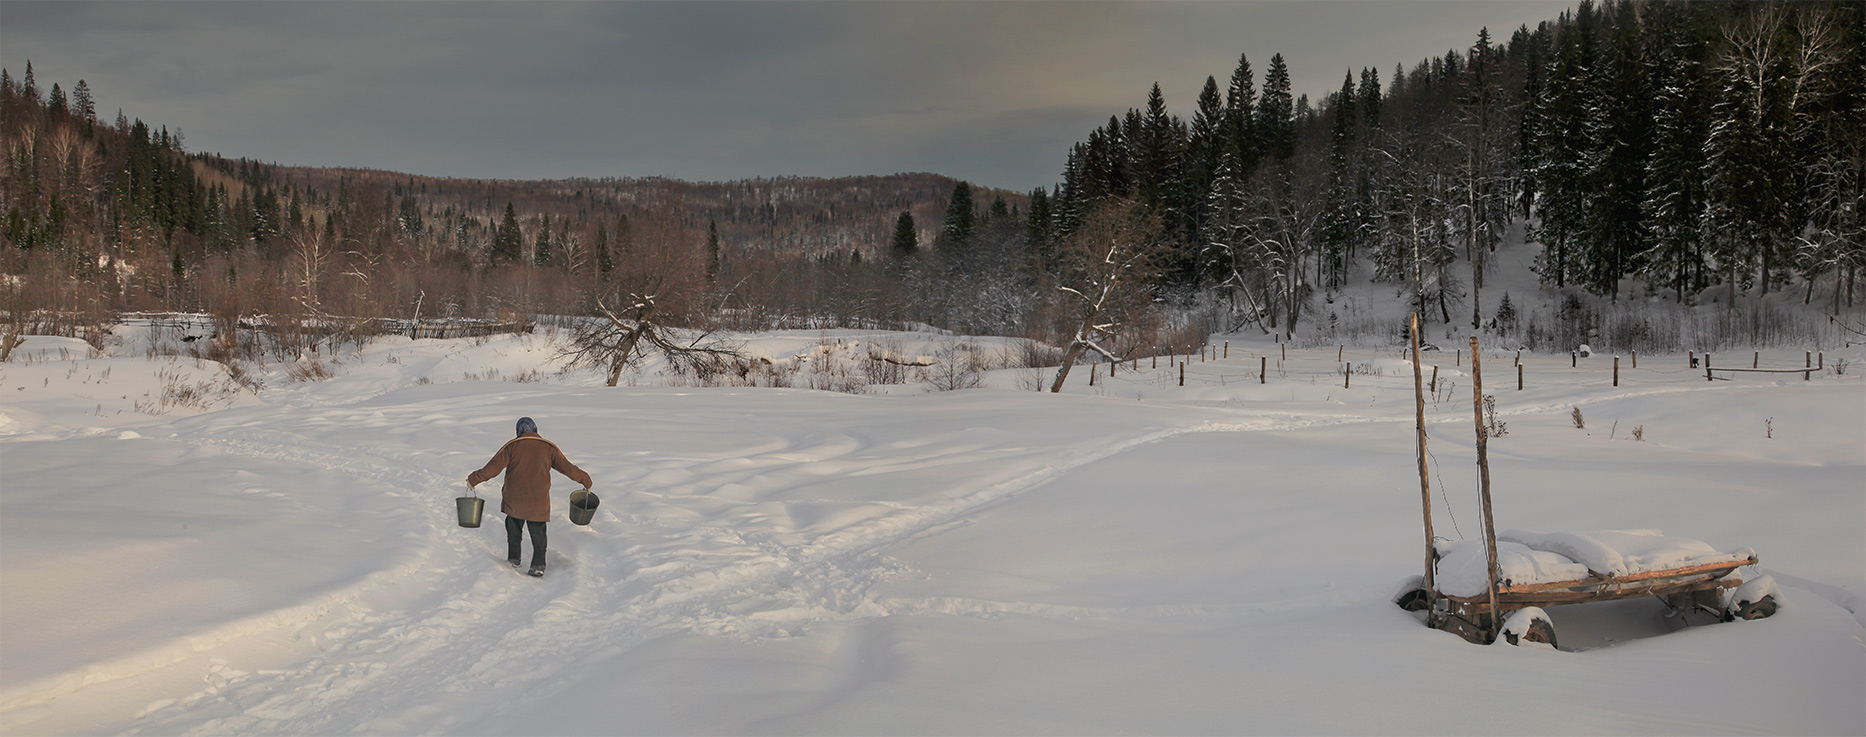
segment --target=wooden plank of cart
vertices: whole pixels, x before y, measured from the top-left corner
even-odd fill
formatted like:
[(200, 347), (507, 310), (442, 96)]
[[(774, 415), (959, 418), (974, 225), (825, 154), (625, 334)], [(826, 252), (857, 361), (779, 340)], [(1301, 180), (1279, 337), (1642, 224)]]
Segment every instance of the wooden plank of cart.
[[(1478, 459), (1487, 574), (1486, 591), (1475, 595), (1452, 595), (1441, 592), (1435, 581), (1440, 555), (1433, 532), (1430, 487), (1427, 473), (1424, 425), (1424, 399), (1419, 354), (1418, 314), (1411, 316), (1411, 350), (1415, 382), (1418, 457), (1427, 552), (1423, 587), (1405, 590), (1395, 602), (1412, 611), (1427, 611), (1427, 626), (1451, 632), (1477, 644), (1489, 644), (1504, 636), (1511, 644), (1526, 641), (1555, 644), (1553, 625), (1540, 608), (1650, 596), (1658, 597), (1675, 610), (1708, 612), (1722, 621), (1767, 617), (1776, 611), (1776, 589), (1766, 575), (1746, 587), (1736, 572), (1740, 567), (1758, 564), (1753, 553), (1744, 558), (1615, 575), (1589, 570), (1585, 577), (1543, 582), (1500, 584), (1496, 536), (1490, 495), (1479, 344), (1475, 337), (1470, 339)], [(1536, 615), (1510, 624), (1512, 613), (1533, 611)], [(1724, 591), (1741, 587), (1740, 596), (1725, 597)]]

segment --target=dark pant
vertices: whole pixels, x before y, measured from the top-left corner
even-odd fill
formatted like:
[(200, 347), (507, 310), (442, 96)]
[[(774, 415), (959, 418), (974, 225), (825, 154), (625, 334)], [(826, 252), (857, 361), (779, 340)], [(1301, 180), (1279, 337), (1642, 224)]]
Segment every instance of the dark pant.
[(518, 561), (520, 557), (522, 530), (528, 527), (531, 535), (533, 551), (532, 567), (540, 567), (544, 565), (547, 545), (546, 523), (542, 521), (528, 521), (507, 515), (505, 521), (508, 544), (508, 560)]

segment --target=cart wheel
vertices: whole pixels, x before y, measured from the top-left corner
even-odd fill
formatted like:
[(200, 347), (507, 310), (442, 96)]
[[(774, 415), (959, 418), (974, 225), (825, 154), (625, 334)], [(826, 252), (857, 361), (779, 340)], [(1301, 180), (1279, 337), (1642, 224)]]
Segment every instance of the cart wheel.
[(1731, 613), (1735, 618), (1745, 620), (1753, 620), (1767, 617), (1776, 613), (1778, 607), (1775, 597), (1771, 595), (1765, 595), (1760, 600), (1753, 602), (1743, 601), (1738, 603)]
[(1552, 622), (1546, 613), (1538, 607), (1528, 607), (1511, 613), (1506, 620), (1501, 631), (1502, 639), (1512, 645), (1522, 645), (1526, 643), (1543, 643), (1552, 648), (1556, 647), (1556, 637)]
[(1732, 618), (1745, 620), (1753, 620), (1771, 616), (1778, 610), (1780, 592), (1772, 577), (1764, 575), (1745, 583), (1730, 596), (1731, 603), (1726, 611)]
[(1407, 611), (1424, 611), (1430, 607), (1430, 592), (1423, 587), (1423, 578), (1419, 576), (1412, 576), (1405, 581), (1393, 598), (1393, 602), (1401, 608)]

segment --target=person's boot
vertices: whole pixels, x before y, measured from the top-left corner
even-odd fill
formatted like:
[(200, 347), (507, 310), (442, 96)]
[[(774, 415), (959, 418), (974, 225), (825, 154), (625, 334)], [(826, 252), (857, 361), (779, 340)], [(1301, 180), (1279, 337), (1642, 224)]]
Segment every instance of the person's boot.
[(537, 561), (532, 564), (527, 574), (534, 577), (542, 577), (545, 572), (545, 563), (542, 561)]

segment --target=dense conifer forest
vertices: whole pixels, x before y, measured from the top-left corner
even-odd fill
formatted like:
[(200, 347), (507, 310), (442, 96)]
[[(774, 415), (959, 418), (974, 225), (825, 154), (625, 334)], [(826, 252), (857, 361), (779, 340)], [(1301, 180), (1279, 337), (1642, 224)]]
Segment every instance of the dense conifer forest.
[(1500, 38), (1479, 29), (1470, 48), (1389, 70), (1348, 70), (1338, 91), (1316, 101), (1293, 97), (1283, 56), (1271, 55), (1259, 81), (1247, 53), (1226, 81), (1208, 76), (1189, 121), (1168, 113), (1157, 84), (1142, 106), (1115, 116), (1071, 149), (1060, 188), (1033, 194), (1032, 210), (1052, 213), (1045, 227), (1067, 235), (1086, 212), (1109, 198), (1136, 199), (1161, 217), (1166, 245), (1160, 288), (1183, 295), (1217, 291), (1244, 305), (1247, 318), (1287, 330), (1313, 300), (1365, 280), (1405, 285), (1424, 316), (1481, 330), (1495, 318), (1476, 309), (1493, 254), (1515, 224), (1541, 247), (1535, 271), (1546, 286), (1614, 301), (1662, 295), (1675, 302), (1737, 298), (1795, 288), (1837, 310), (1853, 304), (1853, 288), (1866, 257), (1860, 213), (1866, 152), (1866, 8), (1862, 4), (1626, 1), (1580, 4), (1572, 14)]
[[(1174, 324), (1295, 334), (1335, 293), (1368, 283), (1392, 286), (1434, 323), (1507, 333), (1516, 329), (1514, 309), (1484, 295), (1499, 246), (1526, 237), (1548, 298), (1573, 306), (1659, 300), (1682, 305), (1743, 303), (1789, 292), (1832, 313), (1851, 307), (1866, 248), (1860, 213), (1866, 154), (1866, 4), (1592, 1), (1534, 28), (1474, 32), (1471, 46), (1393, 69), (1345, 70), (1341, 88), (1316, 100), (1294, 93), (1283, 56), (1242, 53), (1233, 71), (1208, 77), (1187, 118), (1172, 113), (1156, 84), (1142, 105), (1114, 115), (1065, 153), (1060, 185), (1017, 194), (931, 174), (696, 183), (665, 179), (462, 180), (369, 170), (296, 167), (190, 151), (181, 131), (100, 110), (87, 82), (43, 84), (31, 69), (0, 72), (0, 135), (4, 136), (0, 307), (12, 330), (76, 332), (126, 311), (180, 310), (277, 320), (583, 315), (649, 295), (672, 324), (741, 328), (923, 323), (963, 332), (1082, 340), (1084, 290), (1106, 288), (1091, 310), (1118, 328), (1100, 338), (1115, 353), (1154, 343)], [(1113, 247), (1125, 255), (1119, 274), (1097, 272)]]

